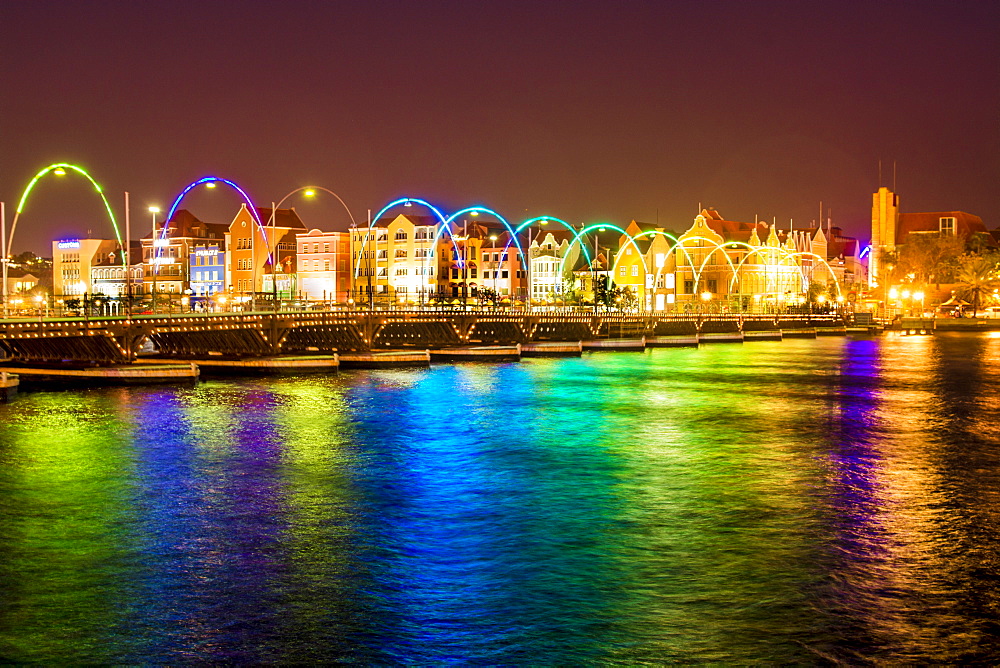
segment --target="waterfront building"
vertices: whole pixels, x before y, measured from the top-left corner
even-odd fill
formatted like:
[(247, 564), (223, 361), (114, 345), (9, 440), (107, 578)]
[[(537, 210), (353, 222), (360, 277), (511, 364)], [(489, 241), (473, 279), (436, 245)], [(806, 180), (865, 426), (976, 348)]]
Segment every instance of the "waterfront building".
[(119, 267), (121, 247), (116, 240), (102, 239), (65, 239), (52, 242), (53, 266), (53, 295), (57, 297), (79, 297), (96, 292), (92, 270), (111, 257), (118, 259)]
[(272, 210), (268, 208), (256, 207), (257, 218), (265, 224), (261, 229), (250, 211), (244, 203), (224, 234), (225, 246), (228, 253), (227, 274), (227, 292), (240, 299), (247, 300), (262, 297), (284, 299), (291, 298), (297, 291), (295, 272), (296, 250), (296, 235), (307, 231), (305, 226), (293, 208)]
[(886, 272), (883, 268), (885, 254), (896, 252), (898, 247), (906, 244), (909, 236), (915, 234), (932, 234), (958, 237), (966, 243), (978, 238), (983, 245), (995, 246), (996, 242), (979, 216), (961, 211), (906, 213), (900, 212), (900, 196), (885, 187), (881, 187), (873, 194), (871, 222), (871, 248), (868, 277), (870, 287), (877, 287)]
[(196, 248), (206, 248), (224, 243), (227, 226), (223, 224), (204, 222), (185, 209), (178, 209), (167, 223), (154, 222), (154, 229), (149, 236), (142, 238), (142, 254), (144, 265), (143, 292), (150, 295), (166, 295), (171, 299), (179, 299), (181, 295), (191, 294), (191, 278), (192, 256)]
[(350, 270), (353, 277), (352, 297), (357, 303), (406, 304), (426, 304), (438, 294), (438, 286), (450, 275), (452, 253), (443, 256), (435, 250), (435, 243), (441, 251), (454, 248), (451, 238), (445, 233), (435, 242), (437, 229), (436, 219), (428, 216), (400, 214), (375, 221), (371, 228), (366, 226), (353, 228), (350, 233), (351, 254)]
[(226, 270), (225, 238), (213, 241), (196, 241), (193, 250), (190, 255), (190, 264), (189, 269), (191, 297), (194, 302), (202, 302), (207, 298), (225, 291)]
[(343, 303), (347, 302), (352, 283), (352, 278), (349, 248), (351, 235), (347, 232), (337, 231), (330, 232), (313, 229), (306, 233), (296, 234), (298, 289), (299, 295), (303, 300)]
[(533, 304), (551, 304), (565, 301), (568, 284), (576, 269), (581, 257), (581, 243), (572, 243), (574, 235), (567, 230), (545, 231), (533, 239), (528, 247), (528, 252), (530, 259), (530, 296)]
[(137, 240), (131, 242), (133, 263), (128, 267), (123, 266), (119, 253), (114, 251), (95, 257), (91, 270), (91, 276), (92, 294), (118, 299), (126, 298), (130, 294), (134, 296), (141, 293), (143, 270), (144, 265), (141, 259), (141, 243)]
[[(491, 230), (482, 249), (482, 285), (495, 291), (500, 302), (508, 304), (518, 300), (523, 301), (526, 296), (526, 272), (518, 247), (512, 240), (512, 235), (504, 228), (503, 230)], [(528, 250), (525, 239), (520, 239), (521, 246), (526, 255)]]
[(772, 226), (760, 222), (752, 223), (725, 220), (714, 208), (707, 208), (695, 217), (693, 225), (679, 237), (666, 270), (674, 271), (675, 301), (678, 309), (688, 310), (725, 309), (779, 309), (799, 300), (805, 291), (801, 269), (792, 239)]
[(651, 243), (650, 235), (641, 234), (650, 227), (632, 220), (626, 228), (626, 234), (620, 235), (618, 242), (618, 251), (614, 257), (614, 262), (611, 272), (615, 285), (630, 292), (636, 299), (636, 305), (642, 308), (649, 308), (651, 299), (649, 298), (650, 290), (655, 274), (651, 272), (648, 260)]

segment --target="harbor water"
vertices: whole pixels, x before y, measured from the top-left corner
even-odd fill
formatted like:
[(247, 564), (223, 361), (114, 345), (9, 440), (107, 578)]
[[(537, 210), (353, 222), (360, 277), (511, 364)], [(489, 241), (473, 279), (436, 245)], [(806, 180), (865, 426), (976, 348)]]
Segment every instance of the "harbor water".
[(565, 665), (623, 663), (999, 663), (1000, 648), (1000, 338), (985, 333), (930, 336), (837, 337), (628, 352), (597, 352), (570, 359), (533, 359), (504, 364), (445, 364), (426, 369), (353, 371), (327, 376), (210, 380), (188, 386), (21, 393), (0, 410), (0, 661), (54, 664), (292, 663)]

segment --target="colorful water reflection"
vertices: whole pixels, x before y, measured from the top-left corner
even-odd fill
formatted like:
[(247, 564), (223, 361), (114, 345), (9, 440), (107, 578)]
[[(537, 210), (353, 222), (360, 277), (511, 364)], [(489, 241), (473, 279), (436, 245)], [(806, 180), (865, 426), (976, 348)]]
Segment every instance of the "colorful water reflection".
[(996, 425), (1000, 338), (942, 335), (756, 343), (624, 354), (597, 353), (574, 359), (253, 381), (209, 381), (195, 387), (25, 394), (0, 410), (0, 597), (0, 658), (7, 661), (119, 663), (232, 662), (487, 663), (491, 664), (676, 662), (989, 662), (997, 657), (1000, 434)]

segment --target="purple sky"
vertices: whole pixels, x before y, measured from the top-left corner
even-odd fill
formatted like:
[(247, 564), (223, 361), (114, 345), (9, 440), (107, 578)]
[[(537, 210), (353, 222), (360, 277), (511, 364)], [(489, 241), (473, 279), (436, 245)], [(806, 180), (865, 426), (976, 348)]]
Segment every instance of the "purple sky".
[[(956, 2), (627, 2), (386, 2), (38, 2), (3, 2), (0, 47), (0, 200), (7, 201), (8, 221), (29, 177), (53, 161), (79, 162), (104, 185), (120, 213), (123, 190), (131, 192), (133, 228), (148, 230), (150, 203), (166, 207), (186, 184), (208, 173), (235, 180), (262, 206), (309, 182), (338, 192), (359, 219), (400, 195), (423, 197), (448, 210), (471, 204), (491, 206), (513, 221), (546, 213), (577, 222), (645, 220), (678, 230), (689, 226), (700, 202), (735, 220), (771, 219), (803, 226), (818, 216), (820, 200), (846, 230), (867, 238), (871, 193), (878, 185), (878, 160), (883, 160), (883, 183), (892, 186), (892, 161), (904, 211), (963, 210), (980, 215), (991, 229), (1000, 224), (1000, 2)], [(12, 248), (49, 254), (49, 239), (77, 235), (112, 236), (99, 200), (82, 180), (49, 178), (31, 195)], [(185, 206), (209, 222), (230, 222), (238, 204), (235, 196), (218, 190), (189, 197)], [(348, 221), (339, 204), (328, 197), (295, 205), (308, 226), (343, 229)]]

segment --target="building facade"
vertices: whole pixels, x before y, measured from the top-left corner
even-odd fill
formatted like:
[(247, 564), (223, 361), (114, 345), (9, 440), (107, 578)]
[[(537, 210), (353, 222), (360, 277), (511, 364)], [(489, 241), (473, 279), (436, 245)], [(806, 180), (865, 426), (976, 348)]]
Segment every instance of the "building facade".
[(296, 242), (298, 246), (297, 257), (298, 290), (300, 298), (307, 301), (317, 301), (339, 303), (346, 303), (349, 298), (352, 284), (350, 266), (350, 234), (346, 232), (326, 232), (315, 228), (306, 233), (296, 234)]

